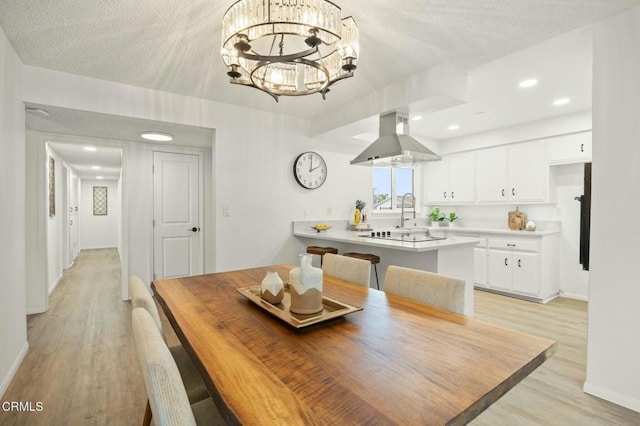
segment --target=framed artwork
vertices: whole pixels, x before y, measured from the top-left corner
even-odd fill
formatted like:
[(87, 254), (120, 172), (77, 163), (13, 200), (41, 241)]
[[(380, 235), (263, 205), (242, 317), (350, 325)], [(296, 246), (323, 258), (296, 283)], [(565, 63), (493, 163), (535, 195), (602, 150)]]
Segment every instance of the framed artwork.
[(51, 217), (55, 216), (55, 162), (54, 158), (50, 156), (49, 159), (49, 216)]
[(108, 215), (108, 196), (107, 187), (99, 186), (93, 186), (93, 215)]

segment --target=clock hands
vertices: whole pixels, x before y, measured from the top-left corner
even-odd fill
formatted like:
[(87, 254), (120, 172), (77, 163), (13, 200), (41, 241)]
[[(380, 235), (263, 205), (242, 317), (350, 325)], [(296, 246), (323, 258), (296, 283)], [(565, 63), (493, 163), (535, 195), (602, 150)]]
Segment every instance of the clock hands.
[(312, 172), (312, 171), (321, 167), (321, 165), (319, 165), (317, 166), (312, 168), (311, 167), (309, 171)]
[(313, 164), (313, 156), (310, 155), (310, 159), (309, 172), (313, 171), (314, 169), (312, 168)]

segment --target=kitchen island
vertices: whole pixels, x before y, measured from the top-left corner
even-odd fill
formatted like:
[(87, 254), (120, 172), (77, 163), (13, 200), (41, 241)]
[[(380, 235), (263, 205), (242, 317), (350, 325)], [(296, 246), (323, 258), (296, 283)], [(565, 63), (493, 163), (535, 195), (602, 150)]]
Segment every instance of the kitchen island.
[[(333, 228), (319, 232), (311, 228), (314, 222), (293, 222), (293, 235), (304, 240), (306, 245), (332, 246), (338, 249), (340, 253), (350, 252), (371, 253), (380, 256), (380, 264), (377, 265), (380, 286), (382, 290), (387, 267), (393, 265), (428, 271), (458, 278), (465, 281), (465, 315), (473, 315), (474, 259), (474, 247), (480, 241), (476, 238), (461, 236), (453, 236), (442, 239), (427, 241), (419, 241), (423, 238), (417, 237), (415, 242), (412, 236), (403, 240), (387, 238), (371, 238), (371, 230), (349, 231), (347, 221), (341, 221), (330, 222)], [(423, 235), (427, 229), (417, 228), (402, 230), (387, 228), (375, 228), (374, 232), (391, 232), (395, 234), (404, 231), (412, 235)], [(375, 287), (375, 277), (373, 273), (371, 287)]]

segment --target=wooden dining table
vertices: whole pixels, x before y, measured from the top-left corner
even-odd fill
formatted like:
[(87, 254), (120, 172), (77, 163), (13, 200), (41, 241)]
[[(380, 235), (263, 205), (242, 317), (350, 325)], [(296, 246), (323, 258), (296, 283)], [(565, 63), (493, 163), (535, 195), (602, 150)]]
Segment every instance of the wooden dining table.
[(463, 315), (447, 312), (433, 307), (325, 275), (323, 281), (323, 293), (332, 298), (364, 309), (332, 320), (297, 329), (262, 309), (239, 293), (236, 289), (259, 285), (268, 271), (276, 271), (286, 282), (293, 265), (276, 265), (265, 267), (154, 281), (152, 285), (156, 297), (182, 344), (192, 358), (222, 415), (231, 424), (264, 425), (341, 424), (466, 424), (497, 400), (551, 356), (557, 346), (553, 341), (511, 330)]

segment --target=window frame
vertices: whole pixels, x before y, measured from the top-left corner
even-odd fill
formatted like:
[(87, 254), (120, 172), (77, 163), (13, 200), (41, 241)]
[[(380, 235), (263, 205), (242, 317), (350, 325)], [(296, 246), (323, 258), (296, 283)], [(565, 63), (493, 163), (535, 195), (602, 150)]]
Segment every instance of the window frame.
[[(420, 212), (421, 208), (421, 202), (422, 196), (420, 183), (422, 174), (422, 167), (418, 165), (413, 165), (411, 166), (373, 166), (371, 171), (372, 207), (369, 211), (373, 214), (380, 215), (392, 213), (397, 214), (401, 212), (401, 207), (397, 205), (397, 190), (396, 185), (397, 181), (396, 174), (397, 169), (413, 169), (413, 193), (415, 197), (415, 202), (414, 204), (416, 213)], [(391, 192), (390, 196), (392, 205), (391, 209), (380, 210), (374, 208), (375, 189), (374, 186), (374, 175), (376, 167), (378, 169), (391, 169)]]

